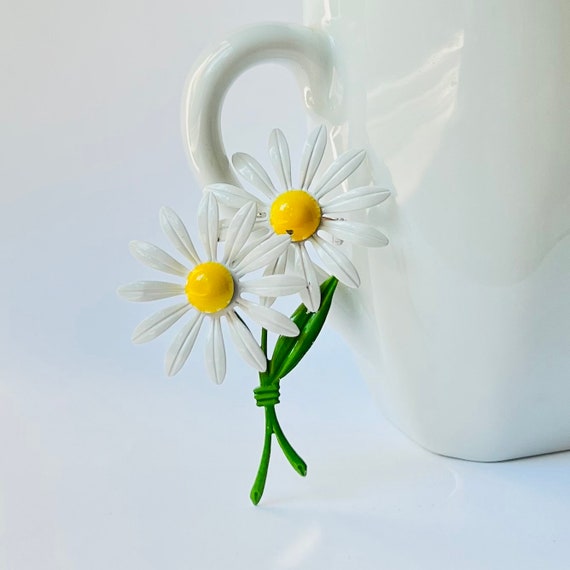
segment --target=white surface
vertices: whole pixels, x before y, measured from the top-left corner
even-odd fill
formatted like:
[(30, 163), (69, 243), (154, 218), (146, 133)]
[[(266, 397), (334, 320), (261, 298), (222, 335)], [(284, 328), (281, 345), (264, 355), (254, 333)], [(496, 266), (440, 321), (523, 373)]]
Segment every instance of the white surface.
[[(274, 453), (263, 505), (254, 509), (247, 497), (262, 446), (262, 414), (253, 404), (254, 376), (231, 353), (226, 382), (219, 388), (206, 379), (201, 353), (193, 356), (193, 365), (174, 380), (164, 378), (163, 359), (168, 337), (142, 347), (129, 344), (130, 333), (149, 308), (120, 301), (115, 294), (116, 285), (144, 277), (139, 265), (128, 255), (127, 242), (134, 238), (165, 243), (158, 226), (158, 208), (165, 203), (191, 219), (200, 195), (186, 162), (179, 127), (180, 99), (187, 72), (203, 47), (240, 25), (261, 20), (301, 21), (300, 6), (262, 2), (195, 4), (188, 3), (68, 2), (5, 5), (0, 21), (2, 50), (0, 255), (3, 269), (0, 302), (0, 569), (5, 570), (255, 569), (498, 568), (565, 568), (570, 554), (570, 453), (499, 464), (476, 464), (441, 458), (419, 449), (385, 423), (374, 407), (344, 343), (331, 330), (319, 340), (307, 362), (285, 382), (279, 412), (284, 429), (310, 466), (307, 479), (301, 479)], [(230, 152), (241, 150), (263, 157), (270, 128), (280, 126), (298, 149), (306, 134), (297, 86), (287, 74), (271, 66), (248, 73), (230, 95), (223, 122)]]

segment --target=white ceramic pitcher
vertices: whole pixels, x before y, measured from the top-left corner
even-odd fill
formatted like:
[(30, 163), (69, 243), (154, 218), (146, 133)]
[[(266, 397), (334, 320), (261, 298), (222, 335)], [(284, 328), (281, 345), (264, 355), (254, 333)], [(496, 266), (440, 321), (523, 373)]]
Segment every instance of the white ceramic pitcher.
[(424, 447), (441, 454), (473, 460), (491, 461), (570, 449), (570, 172), (568, 167), (570, 90), (570, 4), (565, 0), (479, 0), (377, 0), (305, 0), (305, 26), (266, 24), (243, 30), (231, 36), (198, 65), (187, 87), (184, 126), (190, 157), (202, 182), (235, 182), (223, 146), (220, 131), (220, 111), (226, 91), (237, 76), (252, 65), (269, 60), (286, 62), (298, 73), (310, 114), (329, 125), (335, 151), (367, 147), (369, 172), (352, 183), (367, 183), (363, 177), (393, 189), (393, 199), (370, 212), (368, 221), (376, 222), (391, 239), (389, 248), (354, 252), (353, 258), (364, 281), (357, 295), (343, 298), (342, 311), (361, 359), (363, 370), (383, 411), (401, 430)]

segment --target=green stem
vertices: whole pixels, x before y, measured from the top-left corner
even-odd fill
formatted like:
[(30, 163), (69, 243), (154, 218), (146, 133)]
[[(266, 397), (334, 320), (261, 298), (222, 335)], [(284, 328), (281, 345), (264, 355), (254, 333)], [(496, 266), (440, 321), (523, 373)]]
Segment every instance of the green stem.
[[(250, 498), (254, 506), (258, 504), (263, 494), (266, 482), (271, 452), (271, 439), (273, 432), (273, 426), (268, 411), (267, 406), (265, 409), (265, 432), (263, 449), (258, 470), (256, 476), (255, 480), (250, 492)], [(267, 358), (267, 330), (262, 327), (261, 338), (261, 349)], [(267, 373), (259, 373), (260, 386), (265, 386), (271, 381)]]
[[(275, 404), (264, 405), (265, 413), (265, 432), (263, 449), (257, 474), (250, 492), (250, 499), (255, 506), (260, 502), (265, 488), (267, 477), (271, 453), (271, 443), (272, 435), (274, 434), (281, 449), (289, 462), (296, 472), (303, 476), (307, 474), (307, 465), (290, 444), (285, 435), (279, 423), (275, 409)], [(279, 387), (279, 378), (273, 379), (269, 373), (265, 372), (259, 374), (260, 384), (261, 387), (270, 386)], [(267, 330), (262, 328), (261, 347), (265, 355), (267, 355)], [(268, 369), (270, 369), (270, 362), (268, 362)]]
[(272, 406), (266, 410), (270, 416), (274, 434), (275, 434), (277, 441), (287, 459), (296, 472), (302, 476), (306, 476), (307, 470), (307, 466), (304, 461), (294, 449), (287, 439), (281, 427), (277, 418), (275, 408)]
[(256, 477), (250, 493), (250, 498), (253, 504), (257, 505), (261, 499), (264, 491), (270, 458), (271, 450), (271, 438), (273, 431), (268, 412), (269, 408), (265, 408), (265, 433), (264, 444), (260, 463)]

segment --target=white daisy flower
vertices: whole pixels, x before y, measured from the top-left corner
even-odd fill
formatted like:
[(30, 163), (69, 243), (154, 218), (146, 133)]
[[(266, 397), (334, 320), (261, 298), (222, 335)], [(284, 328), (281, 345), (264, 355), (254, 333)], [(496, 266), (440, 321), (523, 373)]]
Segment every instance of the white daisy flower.
[(189, 312), (190, 318), (174, 339), (167, 352), (165, 361), (167, 374), (171, 376), (177, 373), (185, 363), (192, 349), (204, 321), (211, 321), (206, 350), (206, 363), (211, 378), (218, 384), (223, 381), (226, 371), (226, 359), (221, 320), (225, 318), (232, 338), (242, 358), (258, 371), (266, 371), (267, 358), (237, 311), (240, 312), (270, 331), (287, 336), (297, 336), (300, 330), (289, 318), (277, 311), (242, 297), (244, 293), (260, 296), (280, 296), (298, 293), (304, 286), (303, 278), (290, 275), (273, 275), (244, 280), (247, 274), (266, 266), (285, 252), (289, 245), (289, 239), (285, 236), (274, 235), (252, 246), (248, 242), (256, 220), (255, 203), (249, 203), (240, 208), (228, 227), (222, 260), (217, 261), (217, 247), (219, 236), (219, 214), (217, 201), (211, 193), (206, 193), (200, 204), (198, 215), (199, 234), (206, 254), (205, 261), (200, 259), (184, 224), (174, 211), (163, 207), (160, 212), (161, 227), (174, 246), (187, 259), (185, 266), (157, 246), (146, 242), (134, 241), (129, 244), (132, 255), (146, 266), (184, 278), (182, 284), (157, 281), (140, 281), (120, 287), (118, 291), (123, 298), (132, 301), (150, 301), (183, 295), (184, 300), (157, 312), (140, 323), (133, 332), (132, 340), (136, 343), (144, 343), (158, 337)]
[[(264, 195), (264, 199), (260, 199), (242, 188), (227, 184), (214, 184), (207, 187), (225, 205), (235, 209), (252, 202), (257, 206), (259, 221), (264, 224), (270, 235), (288, 235), (290, 240), (290, 247), (275, 260), (266, 273), (277, 274), (301, 272), (306, 284), (301, 293), (302, 300), (310, 311), (318, 310), (320, 303), (320, 291), (317, 274), (320, 269), (310, 258), (306, 245), (310, 242), (328, 272), (350, 287), (359, 287), (360, 279), (355, 267), (336, 245), (345, 241), (362, 246), (373, 247), (388, 245), (388, 238), (374, 227), (363, 223), (347, 221), (342, 215), (371, 207), (381, 203), (391, 194), (389, 190), (373, 186), (355, 188), (331, 198), (330, 193), (342, 184), (361, 164), (365, 157), (365, 150), (348, 151), (339, 157), (315, 180), (315, 176), (323, 157), (327, 139), (326, 127), (320, 125), (309, 137), (305, 145), (301, 163), (301, 174), (299, 183), (294, 185), (292, 181), (289, 148), (285, 137), (279, 129), (272, 131), (269, 141), (269, 154), (280, 183), (278, 190), (264, 169), (253, 157), (243, 153), (234, 154), (232, 160), (234, 167), (238, 173)], [(332, 239), (323, 239), (322, 233), (328, 234)]]

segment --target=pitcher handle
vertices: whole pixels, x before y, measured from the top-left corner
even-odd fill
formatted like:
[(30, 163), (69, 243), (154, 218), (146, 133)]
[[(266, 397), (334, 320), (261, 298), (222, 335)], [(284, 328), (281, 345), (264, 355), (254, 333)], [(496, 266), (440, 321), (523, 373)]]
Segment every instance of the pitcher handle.
[(330, 38), (322, 32), (299, 25), (275, 23), (255, 25), (233, 33), (199, 62), (187, 82), (183, 103), (183, 135), (190, 160), (199, 178), (204, 185), (217, 182), (237, 183), (229, 164), (222, 138), (220, 123), (222, 107), (227, 91), (240, 74), (258, 64), (268, 62), (281, 62), (292, 67), (304, 88), (304, 98), (307, 108), (320, 115), (331, 116), (334, 95), (333, 91), (334, 67), (333, 48)]

